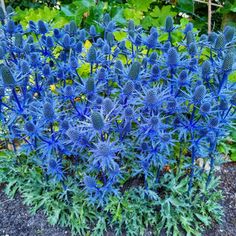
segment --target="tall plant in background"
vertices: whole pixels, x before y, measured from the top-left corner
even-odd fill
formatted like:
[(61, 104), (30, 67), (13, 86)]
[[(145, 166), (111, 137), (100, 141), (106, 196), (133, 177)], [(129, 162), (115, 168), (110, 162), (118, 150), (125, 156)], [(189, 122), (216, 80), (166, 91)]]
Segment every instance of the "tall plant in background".
[[(188, 187), (181, 192), (185, 196), (195, 196), (196, 190), (195, 186), (200, 186), (200, 193), (210, 185), (217, 153), (216, 147), (218, 143), (228, 132), (228, 127), (232, 126), (232, 120), (235, 116), (236, 104), (235, 83), (228, 82), (228, 76), (232, 72), (235, 60), (232, 50), (235, 46), (235, 33), (233, 28), (227, 26), (223, 33), (216, 33), (209, 36), (203, 34), (198, 40), (193, 30), (193, 25), (189, 23), (181, 34), (183, 39), (179, 42), (173, 42), (174, 32), (178, 30), (170, 16), (166, 18), (165, 25), (160, 29), (153, 27), (147, 33), (131, 20), (124, 32), (124, 38), (118, 42), (115, 38), (115, 32), (121, 31), (107, 13), (100, 24), (105, 33), (100, 36), (93, 25), (88, 31), (78, 28), (73, 20), (62, 29), (52, 28), (42, 20), (29, 22), (29, 27), (25, 31), (20, 24), (15, 24), (10, 15), (5, 15), (1, 10), (2, 30), (0, 49), (1, 66), (0, 101), (0, 113), (4, 131), (8, 133), (8, 138), (12, 143), (16, 152), (27, 156), (33, 166), (40, 170), (45, 179), (41, 183), (52, 182), (63, 187), (63, 193), (70, 191), (69, 181), (85, 192), (88, 202), (105, 212), (113, 197), (126, 197), (122, 186), (133, 179), (139, 179), (144, 191), (143, 199), (147, 198), (155, 212), (159, 192), (161, 187), (169, 189), (166, 179), (175, 184), (175, 175), (165, 175), (164, 170), (167, 164), (175, 171), (177, 177), (181, 172), (184, 179), (183, 185)], [(205, 162), (210, 161), (211, 168), (204, 186), (198, 182), (205, 175), (204, 168), (197, 167), (196, 160), (201, 157)], [(159, 37), (164, 31), (168, 36), (165, 41), (160, 42)], [(170, 218), (166, 217), (158, 227), (163, 227)], [(83, 67), (87, 68), (86, 73), (80, 73)], [(174, 189), (175, 195), (179, 196), (178, 189)], [(166, 204), (170, 206), (169, 197)], [(15, 145), (18, 139), (20, 146)], [(195, 198), (188, 203), (193, 204)], [(68, 196), (65, 201), (71, 201)]]

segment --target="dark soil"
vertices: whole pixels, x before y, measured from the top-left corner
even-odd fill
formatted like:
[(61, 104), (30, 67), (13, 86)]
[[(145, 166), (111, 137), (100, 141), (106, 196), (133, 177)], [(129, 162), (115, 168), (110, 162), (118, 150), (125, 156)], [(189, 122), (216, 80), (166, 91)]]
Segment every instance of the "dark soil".
[[(28, 212), (27, 207), (22, 204), (22, 199), (18, 194), (14, 200), (8, 199), (1, 189), (0, 185), (0, 236), (70, 236), (71, 234), (68, 229), (64, 229), (60, 227), (54, 227), (48, 224), (45, 216), (41, 210), (35, 215), (31, 216)], [(224, 208), (225, 216), (221, 225), (215, 224), (212, 229), (205, 230), (204, 236), (236, 236), (236, 163), (227, 163), (222, 166), (219, 174), (222, 180), (221, 188), (224, 194), (224, 200), (222, 201), (222, 205)], [(114, 235), (109, 233), (106, 235)], [(150, 231), (147, 235), (149, 235)]]
[(221, 168), (219, 171), (219, 174), (221, 178), (221, 188), (223, 192), (224, 198), (222, 202), (222, 205), (224, 209), (224, 216), (223, 220), (221, 224), (215, 224), (212, 229), (207, 230), (204, 234), (204, 236), (235, 236), (236, 234), (236, 162), (232, 162), (230, 163), (225, 163)]

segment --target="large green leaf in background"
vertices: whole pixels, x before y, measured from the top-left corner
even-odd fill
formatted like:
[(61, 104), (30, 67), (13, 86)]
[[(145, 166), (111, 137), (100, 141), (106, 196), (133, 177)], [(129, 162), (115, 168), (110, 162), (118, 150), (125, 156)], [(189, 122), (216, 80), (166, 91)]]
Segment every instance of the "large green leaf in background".
[(145, 12), (149, 11), (150, 5), (151, 3), (155, 1), (156, 0), (128, 0), (128, 3), (136, 9), (136, 10)]
[(177, 0), (177, 4), (180, 9), (181, 10), (185, 12), (193, 13), (194, 9), (194, 1), (192, 0)]

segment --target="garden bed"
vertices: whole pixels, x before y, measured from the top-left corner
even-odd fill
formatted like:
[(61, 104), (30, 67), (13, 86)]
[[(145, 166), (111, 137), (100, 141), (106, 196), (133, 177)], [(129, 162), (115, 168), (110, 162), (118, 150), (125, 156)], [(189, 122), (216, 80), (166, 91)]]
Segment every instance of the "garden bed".
[[(64, 236), (71, 235), (70, 230), (57, 227), (50, 226), (47, 222), (46, 218), (41, 210), (33, 216), (29, 214), (27, 208), (22, 203), (21, 197), (18, 194), (15, 199), (11, 200), (7, 198), (3, 191), (3, 185), (0, 192), (0, 200), (1, 204), (0, 209), (0, 235), (18, 236), (25, 235), (23, 236), (32, 235), (39, 235)], [(223, 164), (219, 172), (218, 173), (222, 180), (221, 189), (223, 192), (224, 198), (222, 202), (222, 206), (224, 207), (225, 216), (223, 217), (222, 225), (215, 224), (213, 228), (208, 230), (203, 234), (206, 236), (231, 236), (235, 235), (236, 229), (236, 199), (235, 195), (236, 189), (236, 163), (234, 162)], [(113, 235), (111, 232), (106, 235)]]

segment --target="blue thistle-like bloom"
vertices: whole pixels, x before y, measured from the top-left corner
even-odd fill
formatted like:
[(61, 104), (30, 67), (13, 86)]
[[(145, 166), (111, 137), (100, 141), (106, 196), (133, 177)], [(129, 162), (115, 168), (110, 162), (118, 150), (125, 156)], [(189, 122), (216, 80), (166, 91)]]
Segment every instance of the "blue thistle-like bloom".
[(107, 76), (107, 72), (105, 68), (101, 68), (97, 73), (96, 78), (98, 81), (105, 80), (106, 80)]
[(128, 78), (134, 80), (138, 79), (141, 67), (140, 63), (138, 62), (133, 62), (131, 66), (128, 74)]
[(57, 181), (62, 181), (64, 179), (64, 175), (62, 167), (62, 164), (60, 160), (55, 160), (57, 159), (50, 158), (48, 162), (47, 169), (47, 174), (52, 176), (55, 177), (56, 182)]
[(81, 29), (79, 33), (79, 37), (80, 41), (84, 42), (86, 39), (86, 33), (85, 29)]
[(184, 33), (186, 36), (188, 32), (193, 30), (193, 24), (191, 22), (189, 23), (185, 26)]
[(55, 114), (54, 109), (51, 103), (47, 102), (43, 105), (43, 112), (44, 118), (48, 121), (53, 121), (54, 117), (55, 119)]
[(114, 44), (114, 39), (115, 41), (114, 36), (112, 32), (108, 32), (107, 35), (106, 40), (109, 46), (112, 47)]
[(188, 51), (189, 53), (192, 57), (196, 55), (197, 53), (197, 47), (195, 43), (193, 42), (189, 44)]
[(126, 118), (132, 117), (132, 116), (134, 112), (132, 108), (131, 107), (127, 107), (127, 109), (126, 107), (124, 113)]
[(93, 94), (95, 90), (95, 83), (93, 78), (91, 76), (86, 82), (86, 92), (89, 94)]
[(211, 65), (209, 61), (204, 61), (202, 64), (201, 68), (202, 78), (204, 79), (208, 78), (211, 72)]
[(218, 117), (214, 117), (210, 119), (209, 122), (209, 127), (212, 128), (216, 128), (218, 126), (219, 122), (219, 118)]
[(7, 23), (6, 27), (6, 31), (10, 34), (13, 34), (14, 33), (16, 28), (15, 24), (13, 20), (9, 20)]
[(77, 26), (75, 21), (73, 19), (69, 24), (69, 32), (70, 36), (72, 36), (76, 35), (77, 30)]
[(206, 87), (204, 85), (200, 85), (196, 87), (193, 94), (193, 102), (196, 104), (201, 102), (204, 98), (206, 94)]
[(66, 50), (70, 49), (71, 43), (71, 39), (69, 35), (70, 34), (65, 34), (62, 39), (62, 45)]
[(51, 69), (49, 65), (47, 63), (42, 69), (43, 74), (46, 78), (46, 76), (50, 76), (51, 74)]
[(166, 18), (165, 25), (165, 31), (168, 32), (172, 32), (174, 28), (173, 22), (173, 18), (171, 16), (167, 16)]
[(234, 61), (234, 55), (231, 53), (227, 53), (223, 61), (222, 67), (223, 71), (228, 72), (232, 70), (232, 68)]
[(70, 65), (73, 70), (76, 70), (77, 69), (79, 65), (78, 64), (78, 59), (76, 57), (72, 56), (70, 58)]
[(131, 81), (127, 81), (125, 85), (124, 86), (123, 90), (123, 94), (129, 96), (127, 95), (131, 95), (134, 90), (134, 83)]
[(96, 144), (95, 145), (95, 149), (92, 150), (93, 155), (90, 157), (94, 166), (100, 165), (102, 170), (104, 171), (107, 170), (113, 170), (117, 168), (118, 166), (118, 165), (115, 160), (117, 159), (116, 153), (120, 150), (114, 145), (116, 144), (112, 143), (108, 140), (109, 141), (103, 141)]
[(192, 43), (195, 42), (195, 37), (192, 31), (188, 31), (186, 37), (187, 44), (188, 46)]
[(146, 46), (150, 49), (153, 49), (157, 47), (157, 43), (158, 43), (157, 41), (158, 37), (158, 33), (156, 32), (152, 32), (154, 33), (151, 33), (145, 41), (146, 42), (144, 42)]
[(167, 103), (167, 110), (170, 112), (174, 112), (175, 111), (177, 106), (177, 102), (175, 98), (169, 98), (168, 102)]
[(119, 60), (118, 59), (115, 63), (114, 67), (115, 69), (115, 73), (118, 75), (122, 75), (123, 73), (124, 68), (123, 67), (123, 63)]
[(13, 75), (11, 71), (7, 66), (3, 65), (1, 67), (1, 75), (3, 83), (5, 87), (14, 87), (16, 84), (16, 82)]
[(217, 38), (217, 34), (215, 32), (211, 32), (208, 36), (208, 40), (211, 44), (215, 43), (215, 42)]
[(75, 97), (75, 93), (74, 88), (70, 85), (66, 85), (66, 87), (64, 89), (64, 94), (63, 94), (66, 98), (73, 99)]
[(222, 50), (224, 48), (225, 44), (225, 38), (224, 34), (219, 34), (217, 38), (216, 39), (214, 47), (215, 50)]
[(101, 131), (104, 127), (105, 123), (104, 125), (104, 120), (102, 116), (99, 112), (94, 111), (93, 113), (92, 111), (91, 118), (92, 124), (94, 129), (98, 131)]
[(154, 80), (158, 79), (160, 72), (159, 66), (156, 64), (152, 66), (151, 71), (151, 75)]
[(96, 29), (94, 25), (91, 25), (89, 31), (89, 33), (92, 38), (96, 37), (97, 34)]
[(129, 37), (134, 38), (135, 28), (134, 21), (133, 20), (129, 20), (128, 24), (128, 28), (127, 29)]
[(111, 18), (109, 14), (107, 13), (105, 14), (104, 15), (103, 19), (103, 23), (106, 27), (108, 25), (111, 20)]
[(91, 46), (88, 52), (87, 57), (88, 62), (92, 64), (96, 63), (97, 59), (97, 54), (96, 50), (94, 46)]
[(176, 49), (172, 47), (172, 48), (169, 49), (167, 55), (167, 63), (170, 67), (174, 67), (178, 65), (178, 62), (179, 58), (178, 53)]
[(208, 38), (209, 37), (205, 34), (202, 34), (200, 37), (200, 42), (203, 42), (201, 43), (206, 42), (207, 42)]
[(224, 34), (226, 42), (228, 43), (232, 41), (234, 37), (235, 31), (234, 27), (228, 26), (227, 25), (224, 29)]
[(171, 45), (170, 41), (166, 41), (168, 42), (165, 42), (162, 48), (162, 49), (166, 54), (171, 47)]
[[(102, 51), (104, 55), (108, 55), (111, 54), (111, 49), (108, 43), (105, 43), (102, 49)], [(94, 63), (96, 61), (95, 59)]]
[(21, 33), (17, 33), (16, 32), (15, 37), (14, 43), (16, 47), (21, 48), (22, 48), (23, 44), (23, 38)]
[(148, 60), (151, 65), (152, 63), (152, 65), (156, 63), (157, 59), (157, 53), (156, 52), (152, 52), (150, 55)]
[(178, 78), (178, 83), (179, 87), (180, 87), (184, 86), (188, 84), (188, 72), (186, 70), (182, 70), (179, 75)]
[(103, 101), (103, 105), (102, 106), (105, 114), (108, 114), (113, 110), (114, 106), (114, 105), (111, 99), (107, 97), (107, 99), (106, 97)]
[(39, 20), (37, 24), (38, 24), (38, 32), (41, 34), (46, 34), (48, 31), (46, 24), (41, 20)]
[(81, 41), (77, 42), (79, 43), (76, 43), (75, 49), (77, 53), (81, 53), (83, 49), (83, 45)]
[(26, 122), (24, 127), (27, 132), (27, 133), (31, 134), (35, 132), (36, 128), (33, 122), (29, 121), (27, 122)]
[(205, 102), (201, 105), (200, 110), (202, 114), (206, 114), (210, 112), (211, 108), (211, 104), (209, 102)]
[(14, 8), (10, 5), (9, 5), (6, 7), (6, 11), (7, 15), (11, 16), (14, 12)]
[(69, 138), (74, 144), (78, 144), (79, 143), (81, 139), (81, 135), (80, 130), (73, 127), (65, 127), (67, 128), (66, 133), (66, 134)]
[(50, 36), (49, 35), (46, 39), (46, 43), (47, 47), (52, 48), (54, 45), (54, 41), (52, 37)]
[(107, 31), (105, 32), (114, 32), (116, 27), (116, 26), (115, 22), (111, 20), (107, 25), (105, 30)]
[(61, 34), (59, 29), (55, 28), (53, 31), (53, 34), (56, 39), (57, 39), (61, 38)]
[(147, 91), (147, 93), (145, 97), (145, 102), (147, 106), (151, 106), (152, 107), (156, 105), (158, 100), (157, 98), (157, 94), (155, 89), (149, 89), (151, 90)]

